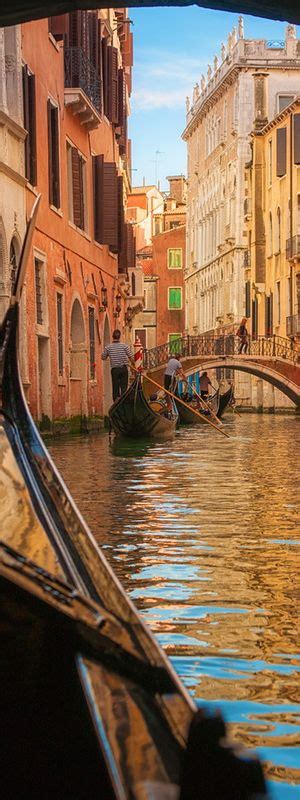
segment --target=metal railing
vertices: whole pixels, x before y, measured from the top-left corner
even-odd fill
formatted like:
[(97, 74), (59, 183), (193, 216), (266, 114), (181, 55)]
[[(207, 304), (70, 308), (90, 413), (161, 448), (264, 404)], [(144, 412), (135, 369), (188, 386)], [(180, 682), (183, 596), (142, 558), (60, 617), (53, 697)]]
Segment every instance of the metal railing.
[(291, 238), (286, 239), (286, 255), (287, 259), (289, 259), (295, 257), (300, 257), (300, 235), (296, 235)]
[(300, 313), (294, 315), (286, 317), (286, 331), (288, 336), (297, 335), (295, 334), (300, 334)]
[(79, 88), (83, 90), (98, 112), (101, 112), (101, 83), (95, 68), (86, 56), (81, 47), (64, 48), (65, 88)]
[(271, 358), (277, 357), (297, 364), (299, 358), (299, 354), (293, 342), (288, 339), (276, 335), (264, 336), (248, 336), (247, 343), (247, 353), (241, 354), (241, 339), (233, 333), (225, 335), (212, 335), (184, 336), (154, 348), (144, 351), (144, 369), (149, 369), (162, 366), (173, 356), (178, 355), (182, 358), (189, 357), (202, 356), (241, 356), (241, 360), (245, 355)]

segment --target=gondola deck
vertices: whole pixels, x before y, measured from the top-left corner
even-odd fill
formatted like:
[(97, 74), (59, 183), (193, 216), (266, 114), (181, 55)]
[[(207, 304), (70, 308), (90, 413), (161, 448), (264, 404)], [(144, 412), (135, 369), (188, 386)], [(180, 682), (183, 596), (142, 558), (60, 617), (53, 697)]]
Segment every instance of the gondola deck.
[(109, 418), (112, 428), (117, 434), (133, 438), (145, 436), (167, 438), (174, 433), (178, 419), (178, 411), (173, 400), (168, 417), (163, 413), (159, 413), (151, 407), (151, 403), (147, 399), (144, 394), (142, 384), (142, 378), (139, 374), (124, 394), (116, 400), (109, 410)]

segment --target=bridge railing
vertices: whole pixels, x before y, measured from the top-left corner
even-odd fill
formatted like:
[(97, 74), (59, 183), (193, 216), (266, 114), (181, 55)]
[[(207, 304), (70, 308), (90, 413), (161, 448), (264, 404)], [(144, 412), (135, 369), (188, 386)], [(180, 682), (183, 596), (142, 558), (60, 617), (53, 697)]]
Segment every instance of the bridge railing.
[(177, 354), (182, 358), (197, 356), (203, 357), (208, 356), (238, 356), (245, 357), (245, 355), (266, 357), (272, 358), (277, 357), (295, 363), (299, 362), (299, 354), (294, 343), (290, 340), (276, 335), (266, 336), (248, 336), (247, 343), (247, 353), (241, 354), (241, 340), (234, 333), (223, 335), (211, 335), (183, 336), (157, 347), (144, 351), (144, 368), (149, 369), (164, 365), (171, 357)]

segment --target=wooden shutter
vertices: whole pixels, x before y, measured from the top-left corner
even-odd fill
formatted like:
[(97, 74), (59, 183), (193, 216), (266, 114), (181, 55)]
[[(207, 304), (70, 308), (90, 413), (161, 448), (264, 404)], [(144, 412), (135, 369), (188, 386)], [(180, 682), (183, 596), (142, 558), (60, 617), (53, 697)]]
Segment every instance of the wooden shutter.
[(53, 163), (52, 132), (52, 105), (50, 99), (48, 99), (47, 104), (47, 110), (48, 132), (48, 170), (49, 192), (49, 201), (50, 205), (54, 205), (53, 186)]
[(108, 244), (113, 253), (118, 251), (118, 195), (117, 172), (115, 163), (104, 162), (103, 165), (103, 244)]
[(256, 298), (252, 300), (252, 336), (255, 340), (257, 336), (258, 316), (258, 309), (257, 296)]
[(130, 269), (135, 268), (135, 242), (133, 229), (133, 225), (129, 222), (127, 225), (127, 270)]
[(25, 176), (28, 181), (30, 178), (30, 127), (29, 104), (29, 78), (28, 69), (25, 64), (22, 69), (23, 96), (24, 122), (24, 126), (27, 132), (27, 135), (25, 141)]
[(124, 238), (124, 227), (125, 223), (124, 218), (124, 213), (123, 190), (123, 177), (119, 175), (117, 179), (118, 187), (118, 253), (121, 254), (123, 248)]
[(125, 110), (126, 96), (125, 94), (126, 86), (124, 74), (124, 70), (119, 68), (118, 73), (118, 126), (122, 128), (124, 124)]
[(80, 166), (80, 162), (78, 150), (76, 148), (72, 147), (71, 155), (72, 159), (72, 180), (73, 202), (73, 222), (77, 227), (81, 227), (81, 197), (80, 199), (81, 188), (80, 179), (81, 181)]
[(106, 117), (108, 117), (108, 49), (107, 40), (104, 36), (101, 43), (102, 57), (102, 66), (103, 88), (103, 112)]
[(277, 164), (277, 169), (276, 173), (279, 178), (286, 174), (286, 127), (277, 129), (276, 135), (277, 149), (277, 159), (276, 166)]
[(98, 16), (96, 11), (90, 12), (88, 17), (89, 27), (89, 44), (90, 60), (97, 73), (97, 78), (99, 75), (99, 44), (98, 40), (99, 34), (98, 20)]
[(251, 292), (250, 285), (250, 281), (245, 282), (245, 316), (250, 319), (251, 311), (251, 307), (250, 302), (251, 296), (250, 298)]
[(53, 36), (57, 41), (64, 39), (65, 37), (68, 38), (69, 30), (69, 16), (71, 15), (65, 14), (49, 17), (49, 30)]
[(102, 231), (103, 227), (102, 201), (103, 191), (103, 155), (93, 156), (93, 188), (94, 210), (94, 238), (98, 243), (102, 243), (103, 235)]
[(52, 158), (53, 180), (53, 203), (57, 209), (60, 205), (60, 193), (59, 170), (59, 141), (58, 118), (58, 107), (52, 107), (51, 111), (52, 133)]
[(294, 162), (296, 165), (300, 165), (300, 114), (294, 114)]
[(118, 101), (118, 50), (114, 47), (110, 46), (107, 48), (108, 64), (108, 119), (114, 124), (118, 125), (118, 114), (119, 110)]
[(37, 182), (37, 165), (36, 142), (36, 102), (35, 79), (35, 75), (30, 74), (28, 80), (28, 86), (29, 92), (28, 91), (29, 110), (29, 139), (30, 149), (29, 166), (30, 174), (29, 179), (31, 184), (35, 186)]
[(122, 242), (121, 251), (120, 249), (118, 264), (118, 272), (123, 274), (127, 274), (128, 270), (128, 263), (127, 254), (128, 256), (127, 247), (127, 240), (128, 224), (124, 223), (123, 227)]

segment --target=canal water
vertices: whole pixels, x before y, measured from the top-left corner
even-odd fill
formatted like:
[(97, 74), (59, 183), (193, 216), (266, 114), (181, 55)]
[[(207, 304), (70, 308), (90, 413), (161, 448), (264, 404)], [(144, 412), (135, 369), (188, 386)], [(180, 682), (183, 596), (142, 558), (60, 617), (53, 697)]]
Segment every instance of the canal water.
[(180, 428), (170, 442), (112, 440), (110, 445), (108, 433), (56, 442), (50, 449), (55, 461), (97, 540), (127, 591), (149, 624), (198, 704), (222, 710), (234, 740), (257, 750), (265, 765), (271, 797), (275, 800), (300, 800), (300, 703), (299, 606), (300, 482), (299, 478), (300, 420), (292, 416), (244, 415), (240, 417), (228, 413), (224, 423), (231, 439), (220, 436), (207, 426)]

